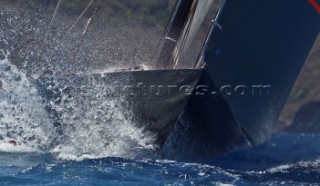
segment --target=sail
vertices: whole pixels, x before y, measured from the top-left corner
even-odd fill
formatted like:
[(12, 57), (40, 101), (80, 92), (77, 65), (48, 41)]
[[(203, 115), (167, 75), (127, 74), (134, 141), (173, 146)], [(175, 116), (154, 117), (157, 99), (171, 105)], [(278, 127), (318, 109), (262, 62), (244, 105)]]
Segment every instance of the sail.
[(161, 52), (157, 55), (158, 63), (158, 67), (163, 69), (172, 68), (176, 68), (179, 62), (181, 56), (185, 54), (187, 48), (189, 48), (205, 18), (212, 7), (215, 0), (178, 0), (172, 13), (171, 17), (165, 30), (164, 35), (159, 47)]
[(192, 11), (189, 16), (186, 25), (180, 38), (175, 49), (174, 56), (174, 68), (178, 67), (177, 66), (180, 61), (180, 57), (186, 54), (186, 50), (190, 47), (198, 32), (200, 28), (208, 13), (213, 7), (215, 0), (198, 0), (194, 5), (192, 8)]
[(159, 49), (159, 53), (156, 56), (158, 62), (156, 67), (162, 69), (172, 69), (174, 65), (173, 64), (173, 52), (181, 35), (184, 28), (186, 24), (189, 14), (197, 0), (177, 0), (173, 12), (172, 12), (170, 20), (168, 22), (161, 41), (160, 41), (158, 49)]
[(206, 43), (200, 60), (205, 62), (209, 75), (228, 103), (235, 118), (251, 143), (258, 144), (264, 141), (271, 133), (273, 127), (277, 120), (308, 54), (320, 30), (320, 15), (310, 3), (306, 0), (279, 1), (277, 0), (244, 0), (240, 1), (232, 0), (227, 0), (215, 20), (211, 31)]

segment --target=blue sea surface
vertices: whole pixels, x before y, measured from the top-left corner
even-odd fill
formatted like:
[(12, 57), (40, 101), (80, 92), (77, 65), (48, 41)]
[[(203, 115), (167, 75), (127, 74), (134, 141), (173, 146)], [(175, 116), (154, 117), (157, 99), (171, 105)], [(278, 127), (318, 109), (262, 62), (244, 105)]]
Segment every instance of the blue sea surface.
[(155, 159), (126, 159), (114, 157), (108, 157), (97, 159), (90, 159), (79, 161), (69, 161), (57, 159), (55, 155), (51, 153), (0, 153), (0, 185), (132, 185), (232, 185), (318, 185), (320, 181), (320, 135), (304, 134), (275, 134), (268, 142), (260, 146), (235, 149), (216, 157), (212, 157), (212, 162), (207, 164), (179, 162), (173, 160)]

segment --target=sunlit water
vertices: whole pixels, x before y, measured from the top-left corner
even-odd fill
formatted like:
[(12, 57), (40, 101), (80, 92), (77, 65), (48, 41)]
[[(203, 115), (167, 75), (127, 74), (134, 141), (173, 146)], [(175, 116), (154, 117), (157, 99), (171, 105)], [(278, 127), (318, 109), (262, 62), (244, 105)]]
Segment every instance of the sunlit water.
[(268, 185), (286, 185), (290, 184), (303, 185), (315, 185), (319, 183), (320, 175), (320, 148), (319, 144), (320, 136), (299, 134), (295, 135), (283, 134), (273, 136), (269, 142), (261, 146), (252, 148), (235, 150), (219, 157), (213, 158), (213, 162), (208, 165), (193, 163), (189, 163), (161, 160), (154, 160), (142, 159), (138, 160), (108, 157), (91, 160), (74, 161), (58, 160), (54, 154), (50, 153), (29, 153), (19, 152), (12, 153), (0, 152), (0, 185), (33, 185), (37, 184), (44, 185), (153, 185), (255, 185), (259, 184)]

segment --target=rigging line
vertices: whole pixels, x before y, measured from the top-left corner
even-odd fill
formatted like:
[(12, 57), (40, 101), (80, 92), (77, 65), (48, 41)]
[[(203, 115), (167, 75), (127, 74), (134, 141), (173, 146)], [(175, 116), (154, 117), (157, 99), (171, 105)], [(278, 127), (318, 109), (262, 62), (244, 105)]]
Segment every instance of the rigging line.
[[(162, 35), (159, 40), (156, 48), (154, 52), (152, 62), (154, 62), (158, 63), (160, 58), (160, 54), (163, 48), (163, 44), (165, 40), (167, 34), (170, 29), (170, 26), (173, 20), (175, 14), (177, 10), (178, 6), (181, 2), (183, 0), (176, 0), (175, 4), (171, 12), (168, 20), (164, 30), (163, 31)], [(155, 64), (156, 67), (159, 64)]]
[(84, 30), (82, 34), (83, 35), (85, 35), (86, 34), (90, 24), (92, 23), (92, 20), (96, 14), (97, 11), (101, 2), (101, 0), (99, 0), (96, 8), (93, 14), (88, 20)]
[(55, 8), (54, 12), (48, 27), (47, 28), (44, 39), (43, 38), (42, 44), (40, 50), (40, 51), (37, 62), (38, 64), (41, 59), (42, 55), (44, 51), (44, 46), (49, 34), (51, 26), (52, 26), (54, 19), (55, 18), (61, 4), (62, 0), (58, 0), (57, 4)]
[(67, 33), (70, 33), (77, 23), (78, 23), (85, 13), (90, 7), (94, 1), (95, 0), (91, 0), (91, 3), (90, 1), (86, 7), (78, 17), (72, 26), (68, 29)]
[(89, 27), (91, 24), (93, 19), (100, 7), (101, 5), (101, 1), (103, 0), (97, 0), (97, 5), (91, 17), (89, 18), (85, 27), (82, 34), (81, 39), (74, 53), (73, 59), (73, 63), (75, 63), (76, 57), (80, 50), (80, 49), (83, 44), (86, 34), (88, 33)]
[[(72, 30), (80, 20), (88, 9), (89, 9), (92, 4), (95, 0), (91, 0), (86, 7), (82, 12), (77, 18), (75, 22), (73, 24), (68, 30), (69, 31), (66, 31), (66, 34), (64, 34), (61, 40), (64, 41), (67, 36)], [(53, 50), (50, 55), (49, 58), (49, 59), (53, 56), (54, 52), (54, 50)], [(66, 30), (68, 29), (64, 29)]]

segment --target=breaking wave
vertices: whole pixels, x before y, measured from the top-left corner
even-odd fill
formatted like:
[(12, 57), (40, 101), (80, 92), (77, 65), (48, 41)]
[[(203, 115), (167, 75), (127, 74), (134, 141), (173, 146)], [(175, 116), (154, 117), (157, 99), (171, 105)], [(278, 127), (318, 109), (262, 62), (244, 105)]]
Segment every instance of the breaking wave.
[[(4, 59), (0, 60), (0, 79), (2, 86), (0, 93), (0, 129), (0, 138), (4, 140), (0, 141), (0, 142), (11, 141), (11, 143), (0, 144), (0, 151), (15, 151), (18, 149), (30, 151), (32, 149), (34, 150), (41, 149), (43, 144), (47, 143), (48, 139), (47, 135), (51, 132), (49, 127), (51, 122), (50, 121), (47, 113), (44, 109), (44, 104), (38, 95), (37, 89), (35, 89), (33, 85), (29, 81), (25, 74), (18, 70), (16, 66), (11, 64), (8, 58), (10, 53), (2, 50)], [(17, 145), (18, 144), (19, 148), (8, 148), (11, 146)], [(24, 145), (25, 147), (20, 147)]]
[[(69, 87), (59, 84), (59, 87), (49, 86), (46, 88), (60, 92), (59, 96), (54, 99), (47, 101), (41, 98), (38, 90), (35, 86), (35, 80), (29, 80), (27, 76), (14, 65), (10, 61), (8, 57), (10, 53), (2, 51), (5, 57), (0, 62), (0, 74), (2, 85), (0, 105), (0, 125), (1, 129), (0, 134), (1, 139), (0, 144), (0, 151), (49, 151), (57, 155), (59, 159), (81, 160), (88, 158), (119, 157), (134, 158), (146, 153), (155, 149), (154, 140), (154, 136), (141, 128), (137, 128), (131, 121), (124, 116), (125, 111), (120, 104), (122, 98), (114, 99), (106, 99), (98, 94), (104, 93), (102, 88), (100, 93), (96, 91), (86, 97), (82, 95), (70, 97), (63, 91)], [(48, 111), (49, 108), (59, 114), (60, 123), (56, 124), (55, 119), (49, 116), (53, 112)], [(88, 85), (82, 84), (82, 86), (90, 86)]]

